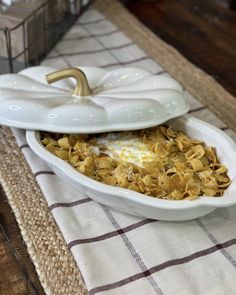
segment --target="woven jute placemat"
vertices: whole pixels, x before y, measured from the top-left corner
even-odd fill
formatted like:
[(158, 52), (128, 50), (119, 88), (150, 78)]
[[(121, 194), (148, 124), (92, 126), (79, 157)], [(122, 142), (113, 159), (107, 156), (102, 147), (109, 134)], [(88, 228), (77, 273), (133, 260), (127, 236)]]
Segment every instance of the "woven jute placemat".
[[(59, 230), (49, 210), (43, 195), (23, 155), (20, 150), (10, 129), (2, 126), (0, 136), (0, 180), (16, 218), (29, 253), (34, 264), (40, 280), (47, 294), (63, 295), (70, 294), (88, 294), (80, 271)], [(145, 50), (152, 58), (156, 60), (174, 77), (182, 83), (188, 91), (208, 106), (232, 129), (236, 130), (236, 118), (234, 115), (236, 108), (236, 100), (210, 77), (190, 63), (174, 49), (165, 43), (157, 37), (145, 27), (120, 4), (114, 0), (97, 0), (94, 6)]]
[(75, 262), (73, 257), (66, 244), (49, 210), (45, 199), (27, 163), (16, 142), (12, 131), (6, 127), (1, 127), (0, 144), (0, 180), (14, 214), (21, 230), (22, 236), (27, 246), (28, 251), (34, 264), (42, 285), (46, 293), (56, 295), (77, 294), (75, 295), (88, 294), (84, 284), (82, 276)]

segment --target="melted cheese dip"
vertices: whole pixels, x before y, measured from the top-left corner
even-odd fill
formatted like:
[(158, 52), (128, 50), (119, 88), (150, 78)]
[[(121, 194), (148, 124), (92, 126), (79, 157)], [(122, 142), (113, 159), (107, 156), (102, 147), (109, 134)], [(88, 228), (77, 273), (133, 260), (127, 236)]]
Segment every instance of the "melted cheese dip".
[(124, 136), (124, 134), (118, 135), (120, 134), (107, 134), (109, 136), (99, 137), (97, 143), (97, 148), (93, 149), (97, 154), (99, 150), (99, 146), (103, 145), (106, 146), (106, 150), (104, 152), (114, 159), (124, 162), (127, 162), (135, 164), (141, 167), (143, 162), (147, 162), (152, 161), (156, 159), (156, 155), (148, 149), (146, 145), (140, 141), (138, 137), (134, 136), (135, 135), (128, 134)]

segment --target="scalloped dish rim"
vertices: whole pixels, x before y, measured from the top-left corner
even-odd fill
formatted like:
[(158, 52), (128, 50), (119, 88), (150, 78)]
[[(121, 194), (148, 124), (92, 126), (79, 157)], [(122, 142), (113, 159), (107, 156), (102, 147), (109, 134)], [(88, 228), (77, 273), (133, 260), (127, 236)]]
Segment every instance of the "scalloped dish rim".
[[(48, 163), (64, 173), (74, 182), (84, 187), (88, 190), (91, 188), (92, 190), (103, 194), (108, 195), (112, 198), (118, 198), (127, 199), (134, 203), (160, 209), (174, 210), (187, 209), (192, 209), (200, 207), (210, 207), (214, 208), (221, 207), (228, 207), (236, 204), (236, 173), (232, 178), (230, 175), (232, 182), (231, 184), (222, 197), (212, 197), (202, 196), (194, 200), (181, 200), (177, 201), (171, 200), (166, 200), (155, 198), (123, 188), (115, 187), (95, 181), (76, 170), (69, 164), (46, 150), (41, 143), (39, 139), (40, 131), (27, 131), (26, 134), (27, 141), (30, 147), (37, 155)], [(187, 115), (171, 120), (169, 124), (174, 121), (194, 129), (200, 128), (203, 134), (210, 137), (218, 137), (223, 149), (227, 149), (227, 154), (223, 156), (231, 161), (236, 160), (236, 145), (232, 139), (229, 136), (219, 129), (210, 124), (203, 121)], [(230, 193), (229, 191), (232, 186), (235, 186), (234, 192)]]

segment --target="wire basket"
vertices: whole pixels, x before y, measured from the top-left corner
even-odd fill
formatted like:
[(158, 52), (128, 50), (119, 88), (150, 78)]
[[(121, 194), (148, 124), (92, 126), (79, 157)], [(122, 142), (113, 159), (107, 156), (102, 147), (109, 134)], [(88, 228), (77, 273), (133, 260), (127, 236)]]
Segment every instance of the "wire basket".
[[(0, 73), (15, 73), (29, 66), (37, 65), (45, 56), (71, 26), (93, 1), (94, 0), (23, 0), (13, 3), (11, 7), (2, 6), (2, 12), (0, 12)], [(10, 15), (16, 11), (22, 14), (20, 20), (13, 17)], [(22, 3), (27, 4), (26, 9), (21, 8)]]

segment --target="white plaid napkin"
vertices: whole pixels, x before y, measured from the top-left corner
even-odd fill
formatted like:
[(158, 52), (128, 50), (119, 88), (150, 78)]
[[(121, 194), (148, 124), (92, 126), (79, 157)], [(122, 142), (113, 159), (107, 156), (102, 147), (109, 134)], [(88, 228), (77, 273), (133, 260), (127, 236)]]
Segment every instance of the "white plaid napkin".
[[(217, 210), (203, 218), (187, 222), (163, 222), (131, 216), (114, 210), (93, 201), (83, 193), (72, 187), (53, 173), (44, 162), (35, 155), (29, 148), (25, 140), (25, 131), (14, 129), (17, 140), (31, 168), (48, 203), (49, 208), (53, 215), (64, 237), (76, 260), (85, 280), (90, 295), (101, 294), (107, 295), (124, 294), (144, 295), (149, 294), (188, 295), (192, 294), (207, 295), (232, 295), (236, 293), (236, 207)], [(42, 64), (58, 68), (73, 66), (98, 66), (111, 69), (117, 67), (126, 66), (139, 67), (157, 74), (168, 75), (158, 64), (151, 59), (135, 44), (99, 13), (93, 9), (89, 9), (80, 19), (52, 51)], [(187, 93), (192, 115), (214, 124), (236, 139), (235, 134), (228, 129), (220, 120), (198, 101)]]

